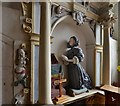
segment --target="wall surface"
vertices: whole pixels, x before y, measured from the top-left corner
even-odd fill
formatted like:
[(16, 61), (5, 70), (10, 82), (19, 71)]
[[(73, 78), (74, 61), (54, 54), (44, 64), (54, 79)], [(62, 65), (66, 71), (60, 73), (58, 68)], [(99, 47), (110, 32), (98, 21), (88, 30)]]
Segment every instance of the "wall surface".
[(117, 69), (118, 61), (118, 45), (117, 41), (111, 38), (110, 41), (110, 62), (111, 66), (110, 64), (111, 76), (111, 84), (113, 84), (113, 82), (118, 82), (118, 75), (117, 77), (118, 73)]
[[(2, 51), (2, 54), (0, 54), (0, 58), (2, 58), (2, 66), (0, 66), (1, 69), (2, 67), (2, 73), (0, 70), (0, 79), (2, 76), (2, 84), (0, 84), (0, 88), (2, 86), (2, 94), (0, 89), (0, 104), (11, 104), (14, 96), (20, 89), (20, 87), (17, 87), (19, 88), (13, 86), (14, 80), (14, 72), (15, 64), (14, 66), (15, 60), (16, 50), (18, 49), (20, 44), (24, 42), (24, 43), (29, 42), (29, 36), (23, 32), (23, 30), (21, 26), (22, 20), (20, 20), (20, 16), (22, 15), (20, 8), (11, 8), (10, 5), (11, 7), (10, 2), (8, 6), (6, 2), (6, 5), (2, 5), (2, 29), (1, 27), (2, 31), (0, 33), (0, 37), (1, 35), (2, 39), (0, 39), (0, 45), (2, 45), (2, 48), (0, 48), (0, 51)], [(12, 4), (14, 4), (13, 2)]]
[(118, 23), (119, 17), (118, 19), (118, 14), (119, 10), (118, 7), (118, 3), (116, 3), (112, 11), (114, 12), (114, 16), (117, 17), (116, 21), (114, 25), (114, 29), (113, 38), (117, 40), (118, 40), (118, 29), (119, 31)]
[(2, 31), (2, 16), (1, 18), (2, 14), (2, 3), (0, 1), (0, 105), (2, 105), (2, 33), (1, 35)]

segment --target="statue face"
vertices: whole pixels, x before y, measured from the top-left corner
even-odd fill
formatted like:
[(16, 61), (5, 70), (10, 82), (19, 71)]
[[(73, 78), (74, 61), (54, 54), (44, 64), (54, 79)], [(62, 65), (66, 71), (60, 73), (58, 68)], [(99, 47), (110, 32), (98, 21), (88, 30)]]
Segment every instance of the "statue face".
[(75, 40), (72, 38), (70, 38), (69, 43), (70, 46), (73, 46), (75, 44)]

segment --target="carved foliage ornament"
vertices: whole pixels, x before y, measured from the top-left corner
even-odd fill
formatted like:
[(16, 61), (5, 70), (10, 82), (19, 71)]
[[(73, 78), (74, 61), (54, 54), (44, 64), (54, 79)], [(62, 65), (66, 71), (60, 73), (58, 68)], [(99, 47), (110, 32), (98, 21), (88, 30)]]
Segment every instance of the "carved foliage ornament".
[(23, 24), (23, 30), (27, 33), (31, 33), (32, 31), (32, 27), (31, 29), (32, 25), (32, 19), (28, 17), (30, 17), (28, 13), (29, 13), (28, 9), (29, 11), (29, 4), (31, 3), (27, 2), (22, 2), (21, 4), (22, 6), (23, 16), (25, 19), (24, 23)]
[(77, 23), (77, 25), (81, 25), (84, 24), (85, 20), (86, 22), (86, 17), (82, 12), (78, 11), (74, 11), (72, 14), (73, 20), (75, 20)]

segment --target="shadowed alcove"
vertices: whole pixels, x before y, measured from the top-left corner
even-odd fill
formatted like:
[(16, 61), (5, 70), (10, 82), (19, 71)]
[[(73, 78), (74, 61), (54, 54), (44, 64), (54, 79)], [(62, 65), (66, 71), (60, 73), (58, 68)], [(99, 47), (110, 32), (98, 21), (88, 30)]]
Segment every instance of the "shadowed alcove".
[[(70, 37), (74, 35), (79, 39), (80, 43), (79, 47), (82, 48), (84, 55), (85, 55), (84, 60), (81, 64), (90, 76), (92, 80), (94, 80), (92, 72), (93, 74), (94, 70), (94, 55), (95, 39), (94, 34), (90, 27), (88, 23), (86, 22), (82, 25), (81, 26), (76, 24), (76, 23), (72, 18), (71, 16), (67, 16), (66, 18), (57, 24), (53, 31), (52, 36), (54, 37), (53, 42), (51, 45), (51, 52), (55, 54), (61, 64), (62, 64), (61, 58), (60, 58), (61, 56), (65, 51), (67, 47), (66, 48), (67, 42), (68, 42)], [(65, 73), (65, 77), (67, 77), (66, 68), (63, 64), (62, 66), (64, 67), (62, 68), (64, 73)]]

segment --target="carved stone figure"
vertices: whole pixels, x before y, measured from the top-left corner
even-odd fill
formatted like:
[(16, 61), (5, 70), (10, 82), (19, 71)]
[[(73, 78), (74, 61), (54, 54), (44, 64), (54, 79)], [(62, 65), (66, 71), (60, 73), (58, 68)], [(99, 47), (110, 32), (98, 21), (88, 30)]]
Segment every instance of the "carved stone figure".
[(87, 73), (86, 73), (84, 69), (80, 64), (81, 61), (82, 63), (84, 56), (84, 55), (81, 48), (78, 47), (78, 44), (79, 42), (75, 36), (74, 36), (72, 37), (71, 37), (69, 41), (67, 47), (69, 48), (65, 51), (67, 52), (63, 55), (62, 54), (62, 59), (65, 64), (66, 66), (67, 64), (68, 79), (69, 85), (67, 87), (66, 91), (69, 91), (69, 95), (71, 96), (75, 96), (75, 94), (79, 94), (80, 93), (85, 92), (88, 90), (86, 89), (91, 89), (91, 82), (90, 78)]
[(95, 29), (96, 21), (95, 20), (91, 20), (89, 23), (89, 25), (93, 32), (95, 33)]
[(81, 12), (75, 11), (77, 12), (73, 12), (72, 14), (73, 20), (75, 20), (77, 23), (77, 25), (80, 25), (84, 23), (85, 21), (85, 15)]
[(26, 61), (29, 59), (26, 57), (25, 48), (25, 44), (22, 44), (20, 48), (18, 50), (18, 64), (15, 70), (17, 81), (15, 81), (15, 86), (16, 86), (20, 83), (25, 87), (27, 87), (27, 82), (26, 82), (28, 75), (27, 77), (26, 70)]
[(25, 104), (26, 102), (26, 97), (29, 91), (26, 87), (25, 89), (23, 89), (18, 93), (15, 95), (14, 99), (13, 103), (14, 101), (14, 104)]
[(61, 14), (62, 12), (62, 8), (63, 10), (62, 6), (57, 6), (56, 8), (56, 12), (57, 14)]
[(14, 100), (14, 104), (23, 104), (24, 102), (25, 96), (23, 90), (21, 91), (17, 94), (15, 95)]

